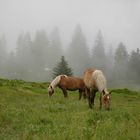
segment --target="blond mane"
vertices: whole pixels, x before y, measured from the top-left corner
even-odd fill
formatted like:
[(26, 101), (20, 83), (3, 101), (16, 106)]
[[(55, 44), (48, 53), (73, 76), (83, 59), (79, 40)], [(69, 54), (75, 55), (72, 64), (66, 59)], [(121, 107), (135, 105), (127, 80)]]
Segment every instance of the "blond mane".
[(104, 89), (106, 93), (107, 91), (107, 84), (106, 79), (104, 75), (101, 70), (95, 70), (92, 75), (92, 78), (96, 81), (96, 85), (100, 93), (101, 92), (102, 92)]
[(67, 77), (67, 75), (60, 75), (58, 76), (51, 82), (50, 87), (51, 85), (54, 90), (59, 83), (61, 79), (61, 76), (63, 76)]

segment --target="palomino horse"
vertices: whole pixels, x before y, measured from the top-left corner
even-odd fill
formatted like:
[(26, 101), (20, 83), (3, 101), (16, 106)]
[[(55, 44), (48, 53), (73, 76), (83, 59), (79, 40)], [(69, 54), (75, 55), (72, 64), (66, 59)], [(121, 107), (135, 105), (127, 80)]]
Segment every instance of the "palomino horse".
[(82, 95), (85, 97), (85, 85), (83, 79), (76, 77), (71, 77), (64, 75), (60, 75), (56, 77), (51, 83), (48, 88), (49, 97), (50, 95), (51, 97), (54, 92), (54, 90), (57, 86), (61, 89), (62, 89), (64, 96), (65, 97), (67, 97), (68, 96), (67, 91), (68, 90), (72, 91), (79, 90), (79, 100), (81, 99)]
[(111, 92), (108, 92), (106, 85), (106, 79), (104, 75), (101, 70), (95, 70), (89, 69), (85, 71), (84, 74), (84, 82), (86, 87), (86, 91), (88, 98), (89, 107), (92, 108), (93, 104), (94, 106), (94, 101), (96, 94), (97, 91), (101, 92), (100, 93), (100, 108), (102, 108), (102, 103), (103, 105), (105, 108), (105, 109), (109, 109), (110, 107), (110, 98)]

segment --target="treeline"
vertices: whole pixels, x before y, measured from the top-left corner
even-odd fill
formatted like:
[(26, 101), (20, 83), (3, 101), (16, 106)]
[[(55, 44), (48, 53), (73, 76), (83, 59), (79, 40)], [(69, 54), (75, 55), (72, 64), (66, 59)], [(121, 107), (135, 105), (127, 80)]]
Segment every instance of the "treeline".
[(122, 42), (118, 43), (118, 47), (107, 47), (110, 49), (105, 49), (104, 39), (101, 31), (98, 32), (96, 38), (93, 42), (92, 48), (90, 51), (89, 48), (88, 43), (84, 34), (81, 28), (78, 24), (75, 29), (70, 43), (68, 47), (64, 51), (64, 47), (62, 44), (60, 34), (58, 28), (54, 28), (51, 34), (48, 36), (45, 30), (37, 31), (34, 37), (35, 38), (31, 37), (30, 33), (22, 33), (18, 36), (16, 46), (16, 50), (10, 53), (7, 53), (6, 46), (6, 40), (4, 36), (0, 38), (0, 77), (4, 78), (15, 79), (21, 79), (31, 81), (50, 81), (52, 78), (53, 70), (61, 59), (63, 55), (69, 66), (72, 70), (72, 73), (76, 76), (83, 76), (83, 71), (87, 68), (92, 67), (103, 70), (107, 76), (108, 80), (111, 84), (118, 84), (127, 83), (140, 84), (140, 53), (139, 49), (133, 51), (128, 54), (127, 48)]

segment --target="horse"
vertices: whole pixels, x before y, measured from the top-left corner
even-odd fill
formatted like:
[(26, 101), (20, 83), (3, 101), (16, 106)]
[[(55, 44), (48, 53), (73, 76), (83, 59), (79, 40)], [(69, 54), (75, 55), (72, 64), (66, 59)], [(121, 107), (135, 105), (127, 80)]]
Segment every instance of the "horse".
[(86, 95), (87, 93), (89, 107), (92, 108), (94, 105), (94, 101), (96, 94), (97, 91), (99, 91), (100, 95), (100, 110), (102, 107), (102, 103), (104, 107), (104, 108), (108, 110), (110, 109), (110, 104), (111, 92), (108, 92), (107, 88), (107, 84), (106, 79), (102, 71), (101, 70), (87, 69), (84, 73), (84, 81), (86, 88)]
[(63, 91), (64, 97), (68, 97), (67, 90), (73, 91), (78, 90), (79, 90), (79, 101), (83, 95), (84, 98), (86, 98), (85, 95), (85, 86), (84, 82), (82, 78), (75, 77), (71, 77), (66, 75), (58, 75), (50, 84), (48, 88), (48, 91), (50, 98), (54, 92), (55, 88), (58, 87)]

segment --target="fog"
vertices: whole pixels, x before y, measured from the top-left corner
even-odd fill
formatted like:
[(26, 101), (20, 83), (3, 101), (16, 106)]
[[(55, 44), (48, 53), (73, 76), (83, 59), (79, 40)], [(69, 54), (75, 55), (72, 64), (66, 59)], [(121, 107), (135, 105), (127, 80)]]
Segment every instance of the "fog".
[[(0, 77), (16, 79), (22, 79), (32, 81), (49, 81), (51, 79), (52, 72), (50, 72), (60, 60), (61, 56), (64, 55), (66, 60), (73, 70), (75, 75), (81, 76), (83, 71), (85, 68), (94, 66), (104, 70), (109, 80), (113, 80), (111, 74), (118, 73), (123, 69), (124, 71), (128, 68), (132, 70), (135, 66), (133, 66), (133, 54), (139, 56), (135, 59), (139, 59), (140, 37), (140, 0), (0, 0), (0, 45), (1, 52), (0, 57), (1, 58), (0, 65), (1, 66)], [(120, 47), (126, 53), (125, 57), (128, 58), (129, 64), (126, 65), (124, 61), (125, 68), (121, 68), (115, 72), (116, 67), (117, 65), (115, 61), (118, 61), (115, 52), (119, 56), (116, 49)], [(102, 59), (98, 58), (98, 54), (95, 53), (98, 45), (97, 41), (99, 38), (99, 42), (103, 40), (101, 47), (106, 58), (104, 58), (102, 54)], [(77, 50), (73, 51), (76, 42), (74, 38), (80, 39)], [(135, 74), (135, 78), (129, 77), (129, 83), (134, 82), (137, 76)], [(1, 51), (5, 47), (8, 54), (5, 54)], [(126, 79), (131, 72), (130, 70), (125, 78), (125, 76), (122, 78)], [(39, 70), (39, 66), (46, 71)], [(81, 60), (83, 64), (77, 64)], [(87, 58), (82, 58), (85, 54)], [(79, 34), (80, 38), (76, 38)], [(136, 69), (139, 73), (139, 68)], [(118, 79), (117, 80), (122, 82), (122, 80)], [(102, 62), (103, 59), (107, 61)], [(138, 65), (139, 61), (135, 64)], [(85, 50), (83, 52), (79, 50)], [(42, 58), (39, 58), (41, 54)]]
[(45, 29), (48, 33), (52, 30), (55, 25), (60, 29), (61, 36), (63, 40), (64, 46), (65, 48), (71, 40), (71, 36), (76, 24), (80, 24), (87, 38), (89, 46), (93, 45), (93, 40), (99, 29), (102, 31), (106, 44), (113, 44), (115, 47), (122, 40), (129, 49), (130, 49), (139, 47), (140, 41), (139, 37), (140, 35), (140, 0), (10, 0), (0, 0), (0, 35), (4, 33), (8, 41), (8, 47), (10, 50), (14, 48), (17, 37), (19, 33), (28, 31), (34, 35), (35, 31), (39, 29)]

